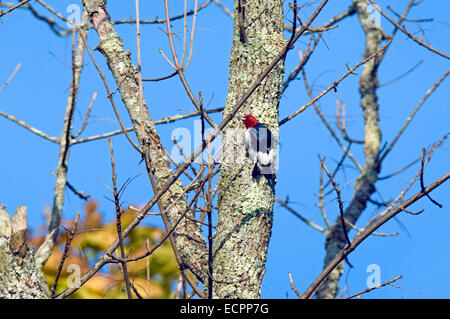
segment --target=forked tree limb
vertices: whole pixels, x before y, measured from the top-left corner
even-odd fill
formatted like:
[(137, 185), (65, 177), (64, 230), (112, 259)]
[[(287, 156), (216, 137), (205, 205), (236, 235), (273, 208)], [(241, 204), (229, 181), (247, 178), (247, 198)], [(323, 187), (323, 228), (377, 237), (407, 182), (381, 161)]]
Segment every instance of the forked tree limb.
[(380, 227), (398, 214), (402, 212), (411, 205), (437, 188), (449, 179), (450, 179), (450, 172), (448, 172), (429, 185), (423, 190), (421, 190), (393, 208), (387, 210), (387, 211), (380, 213), (380, 216), (372, 221), (366, 226), (364, 231), (355, 236), (350, 245), (338, 253), (330, 262), (321, 273), (306, 290), (301, 297), (301, 299), (306, 299), (311, 298), (315, 291), (319, 286), (344, 258), (357, 248), (364, 240)]

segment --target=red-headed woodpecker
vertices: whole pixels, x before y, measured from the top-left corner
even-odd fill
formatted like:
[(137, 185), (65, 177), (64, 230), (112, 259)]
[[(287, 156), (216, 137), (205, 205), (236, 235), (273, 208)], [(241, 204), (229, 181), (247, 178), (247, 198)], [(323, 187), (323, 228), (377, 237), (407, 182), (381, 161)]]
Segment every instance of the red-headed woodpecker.
[(246, 128), (246, 131), (244, 137), (244, 142), (247, 152), (248, 157), (254, 165), (252, 173), (253, 178), (258, 181), (262, 175), (271, 180), (275, 177), (275, 153), (273, 147), (275, 143), (272, 133), (269, 128), (260, 123), (255, 117), (250, 114), (248, 114), (241, 117)]

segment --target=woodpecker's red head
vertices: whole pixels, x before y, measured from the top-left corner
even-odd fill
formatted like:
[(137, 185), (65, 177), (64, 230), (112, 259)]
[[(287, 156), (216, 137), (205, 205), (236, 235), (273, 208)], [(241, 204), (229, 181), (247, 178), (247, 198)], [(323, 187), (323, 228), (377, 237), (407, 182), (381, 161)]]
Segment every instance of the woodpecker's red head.
[(243, 122), (246, 128), (247, 129), (252, 128), (258, 124), (259, 122), (255, 117), (250, 114), (247, 114), (242, 117)]

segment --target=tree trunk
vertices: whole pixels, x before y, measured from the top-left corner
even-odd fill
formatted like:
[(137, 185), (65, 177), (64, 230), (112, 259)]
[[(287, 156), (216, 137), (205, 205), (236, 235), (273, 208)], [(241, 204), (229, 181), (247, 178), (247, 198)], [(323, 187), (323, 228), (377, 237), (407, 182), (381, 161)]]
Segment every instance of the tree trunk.
[[(263, 177), (259, 182), (252, 180), (252, 165), (246, 157), (242, 140), (244, 129), (241, 119), (243, 114), (251, 113), (262, 123), (271, 129), (277, 142), (278, 140), (278, 106), (281, 95), (281, 89), (284, 72), (284, 60), (281, 60), (252, 95), (235, 118), (225, 128), (222, 136), (224, 145), (221, 166), (220, 186), (218, 203), (219, 213), (213, 255), (213, 298), (259, 298), (261, 284), (273, 220), (274, 184)], [(233, 42), (230, 60), (230, 74), (228, 94), (224, 114), (226, 116), (263, 69), (267, 66), (282, 49), (286, 42), (283, 35), (283, 1), (255, 0), (249, 1), (235, 0), (234, 9), (234, 19)]]
[(19, 206), (12, 220), (6, 211), (4, 206), (0, 204), (0, 299), (30, 299), (34, 298), (43, 299), (49, 298), (50, 294), (44, 276), (34, 257), (34, 251), (27, 241), (27, 216), (26, 207)]
[[(379, 155), (380, 151), (381, 133), (379, 125), (379, 107), (377, 101), (378, 98), (376, 92), (378, 85), (378, 67), (384, 55), (384, 51), (365, 64), (362, 74), (359, 81), (360, 85), (359, 90), (361, 96), (360, 105), (363, 112), (365, 129), (364, 134), (365, 137), (364, 142), (365, 164), (355, 184), (353, 197), (345, 211), (344, 216), (347, 221), (354, 225), (366, 207), (371, 195), (375, 192), (375, 186), (380, 168)], [(372, 23), (369, 12), (367, 0), (352, 0), (357, 9), (359, 19), (365, 33), (366, 37), (364, 57), (368, 57), (378, 51), (383, 37), (383, 30), (377, 25)], [(346, 245), (346, 240), (342, 223), (339, 216), (326, 236), (326, 255), (324, 265), (324, 269), (328, 264)], [(331, 273), (318, 290), (316, 294), (316, 298), (326, 299), (335, 298), (339, 290), (339, 280), (344, 270), (341, 262)]]

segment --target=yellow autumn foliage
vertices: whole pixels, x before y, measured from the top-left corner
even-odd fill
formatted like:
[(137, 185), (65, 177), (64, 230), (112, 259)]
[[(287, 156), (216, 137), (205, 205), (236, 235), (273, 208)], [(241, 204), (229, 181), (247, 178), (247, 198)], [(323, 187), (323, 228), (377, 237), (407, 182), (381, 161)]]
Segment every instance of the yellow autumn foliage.
[[(60, 293), (66, 289), (81, 276), (88, 271), (103, 253), (117, 238), (117, 230), (115, 218), (110, 222), (106, 223), (102, 222), (102, 216), (98, 211), (98, 202), (90, 201), (85, 206), (78, 223), (76, 234), (72, 240), (69, 251), (66, 257), (58, 282), (56, 294)], [(127, 263), (129, 278), (135, 289), (142, 298), (172, 298), (172, 289), (179, 276), (178, 266), (168, 240), (150, 256), (142, 258), (136, 261)], [(115, 299), (126, 298), (125, 286), (122, 271), (118, 263), (111, 263), (106, 265), (71, 296), (71, 298), (82, 299), (93, 299), (108, 298)], [(131, 258), (143, 255), (147, 251), (146, 244), (148, 240), (150, 250), (164, 235), (162, 228), (140, 225), (132, 231), (124, 241), (126, 254)], [(48, 283), (51, 290), (54, 283), (67, 239), (67, 235), (62, 231), (51, 256), (43, 270)], [(121, 222), (123, 230), (134, 218), (137, 213), (132, 210), (127, 210), (122, 213)], [(44, 236), (38, 236), (32, 239), (32, 243), (37, 247), (42, 241)], [(73, 221), (63, 222), (64, 228), (72, 229)], [(150, 281), (147, 279), (150, 272)]]

